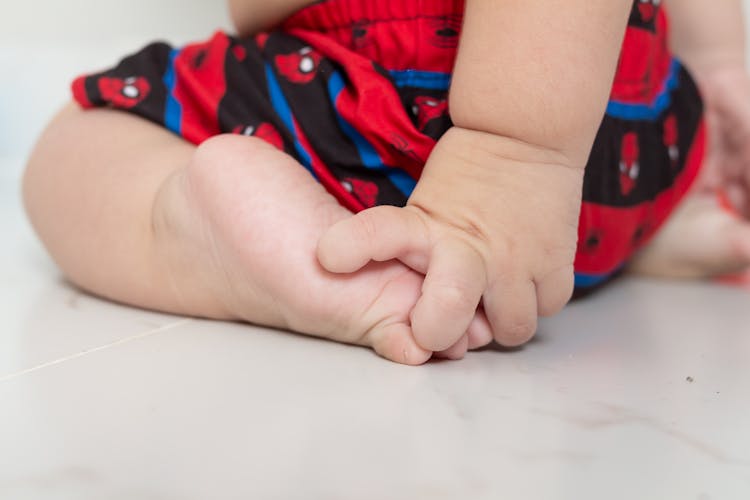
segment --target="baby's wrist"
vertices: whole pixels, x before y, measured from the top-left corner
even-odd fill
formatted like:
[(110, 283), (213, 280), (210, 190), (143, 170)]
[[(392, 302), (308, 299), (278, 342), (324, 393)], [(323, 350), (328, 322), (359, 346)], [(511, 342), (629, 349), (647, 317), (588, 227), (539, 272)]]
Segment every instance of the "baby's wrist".
[(462, 150), (467, 151), (469, 161), (475, 155), (477, 161), (489, 161), (497, 165), (504, 163), (517, 163), (543, 165), (557, 165), (561, 167), (584, 170), (589, 151), (582, 152), (533, 143), (519, 138), (510, 137), (466, 128), (454, 126), (440, 139), (439, 146), (446, 147), (457, 151)]
[(426, 164), (421, 177), (409, 201), (409, 205), (428, 206), (437, 200), (457, 213), (467, 213), (467, 219), (486, 216), (488, 207), (494, 206), (535, 204), (540, 198), (553, 199), (573, 208), (576, 216), (580, 207), (581, 194), (585, 165), (576, 163), (567, 155), (556, 150), (537, 146), (514, 139), (453, 126), (439, 141)]

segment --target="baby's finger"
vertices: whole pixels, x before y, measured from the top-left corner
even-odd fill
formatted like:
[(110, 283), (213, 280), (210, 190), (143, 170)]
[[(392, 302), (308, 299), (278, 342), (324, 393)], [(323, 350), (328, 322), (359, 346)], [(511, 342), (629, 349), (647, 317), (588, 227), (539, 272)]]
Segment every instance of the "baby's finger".
[(551, 316), (558, 313), (571, 299), (574, 289), (574, 272), (572, 266), (568, 268), (563, 268), (551, 273), (541, 280), (536, 283), (537, 311), (539, 316)]
[(464, 334), (456, 343), (444, 351), (433, 353), (436, 358), (452, 360), (459, 360), (464, 358), (468, 350), (469, 340), (468, 334)]
[(412, 311), (411, 316), (412, 329), (418, 344), (424, 348), (434, 351), (441, 351), (450, 347), (466, 332), (473, 319), (482, 294), (486, 287), (486, 275), (483, 261), (479, 254), (467, 244), (455, 239), (439, 242), (431, 251), (429, 267), (422, 288), (422, 295)]
[(483, 303), (486, 314), (492, 328), (494, 339), (500, 344), (507, 347), (514, 347), (524, 344), (533, 337), (537, 328), (537, 306), (536, 289), (533, 281), (520, 277), (509, 277), (509, 279), (497, 282), (490, 287), (484, 296)]
[(491, 327), (484, 312), (483, 307), (480, 305), (468, 329), (468, 349), (472, 350), (481, 348), (489, 344), (493, 341), (493, 336)]
[(444, 351), (435, 353), (435, 357), (439, 358), (455, 360), (463, 359), (469, 350), (473, 350), (478, 349), (487, 345), (493, 341), (492, 332), (484, 312), (480, 306), (471, 322), (467, 333), (454, 345)]
[(418, 268), (420, 261), (426, 262), (426, 258), (418, 256), (426, 255), (428, 247), (428, 238), (423, 225), (415, 213), (405, 209), (391, 206), (379, 206), (361, 212), (332, 226), (320, 239), (317, 250), (318, 259), (322, 266), (330, 272), (341, 273), (348, 273), (357, 271), (371, 260), (384, 261), (398, 258), (417, 271), (424, 272)]

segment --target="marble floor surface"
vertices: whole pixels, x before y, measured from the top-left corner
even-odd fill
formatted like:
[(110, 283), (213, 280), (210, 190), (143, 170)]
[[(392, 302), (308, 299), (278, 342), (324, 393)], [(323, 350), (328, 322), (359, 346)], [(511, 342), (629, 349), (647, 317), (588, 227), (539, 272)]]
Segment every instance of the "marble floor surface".
[(750, 499), (750, 291), (724, 286), (627, 279), (543, 322), (537, 340), (515, 353), (490, 348), (458, 362), (437, 362), (415, 369), (385, 362), (367, 350), (250, 326), (188, 319), (128, 308), (82, 294), (62, 279), (23, 219), (16, 183), (0, 183), (0, 412), (0, 499), (500, 499)]

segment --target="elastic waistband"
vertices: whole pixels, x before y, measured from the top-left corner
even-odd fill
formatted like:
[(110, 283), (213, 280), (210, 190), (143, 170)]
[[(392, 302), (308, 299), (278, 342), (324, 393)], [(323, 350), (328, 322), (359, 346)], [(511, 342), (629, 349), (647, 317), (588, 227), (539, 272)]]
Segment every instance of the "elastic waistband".
[(362, 24), (384, 23), (396, 21), (407, 21), (411, 19), (438, 18), (452, 17), (461, 18), (464, 10), (464, 0), (329, 0), (303, 8), (284, 22), (283, 27), (288, 30), (298, 28), (326, 32), (347, 29), (353, 29)]

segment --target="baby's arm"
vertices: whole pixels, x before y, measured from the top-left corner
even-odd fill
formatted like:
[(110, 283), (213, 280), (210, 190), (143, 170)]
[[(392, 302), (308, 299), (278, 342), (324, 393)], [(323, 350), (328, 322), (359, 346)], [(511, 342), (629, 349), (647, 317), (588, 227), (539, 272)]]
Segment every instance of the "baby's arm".
[(456, 125), (439, 141), (406, 208), (376, 207), (334, 226), (319, 244), (319, 259), (326, 268), (335, 272), (352, 272), (371, 259), (382, 261), (397, 258), (426, 275), (422, 296), (412, 313), (412, 327), (418, 342), (426, 349), (442, 350), (459, 340), (481, 299), (496, 340), (505, 345), (517, 345), (529, 339), (535, 331), (537, 314), (554, 314), (568, 301), (573, 287), (573, 261), (575, 252), (583, 170), (608, 98), (631, 1), (548, 0), (544, 2), (468, 0), (450, 98), (451, 117)]
[(631, 2), (627, 0), (604, 2), (557, 0), (541, 2), (530, 2), (522, 0), (470, 0), (467, 4), (463, 31), (450, 94), (451, 119), (458, 127), (490, 133), (507, 143), (509, 139), (515, 139), (533, 148), (562, 154), (560, 159), (572, 165), (582, 167), (586, 162), (608, 98)]
[(228, 0), (229, 13), (236, 31), (239, 36), (249, 36), (261, 30), (269, 28), (279, 23), (294, 12), (307, 5), (313, 2), (311, 0)]

